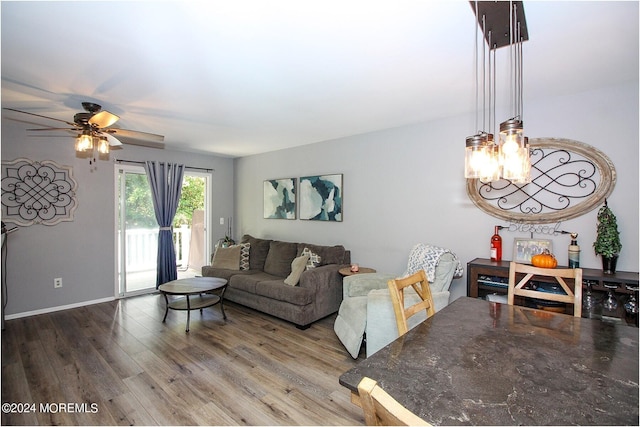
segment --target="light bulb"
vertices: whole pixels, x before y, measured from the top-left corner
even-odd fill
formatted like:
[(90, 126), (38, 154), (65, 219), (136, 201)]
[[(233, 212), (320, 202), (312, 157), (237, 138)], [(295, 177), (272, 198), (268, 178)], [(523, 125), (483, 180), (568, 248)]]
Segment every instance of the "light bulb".
[(518, 143), (517, 139), (517, 135), (512, 134), (508, 134), (504, 140), (502, 147), (502, 150), (505, 155), (512, 155), (517, 152), (519, 144)]
[(76, 147), (75, 147), (77, 152), (85, 152), (89, 151), (93, 149), (93, 143), (91, 135), (86, 133), (82, 133), (84, 134), (79, 135), (76, 140)]
[(104, 137), (100, 137), (98, 141), (98, 152), (101, 154), (109, 154), (110, 150), (110, 146), (108, 140)]

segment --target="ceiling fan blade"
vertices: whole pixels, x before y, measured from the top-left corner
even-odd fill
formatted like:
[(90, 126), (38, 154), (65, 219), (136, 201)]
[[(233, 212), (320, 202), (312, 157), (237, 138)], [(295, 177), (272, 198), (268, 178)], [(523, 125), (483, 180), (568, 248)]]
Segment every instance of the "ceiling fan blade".
[(132, 145), (158, 149), (162, 149), (166, 148), (164, 143), (150, 141), (131, 139), (122, 139), (121, 142), (126, 145)]
[(100, 111), (92, 116), (89, 120), (89, 124), (95, 125), (99, 128), (104, 128), (108, 127), (112, 125), (119, 120), (119, 117), (107, 111)]
[(71, 131), (78, 132), (79, 130), (79, 128), (32, 128), (30, 129), (25, 129), (28, 131)]
[(110, 146), (112, 147), (121, 146), (122, 144), (122, 142), (120, 141), (114, 136), (108, 133), (104, 133), (104, 134), (108, 141)]
[(147, 141), (160, 142), (164, 142), (164, 136), (162, 135), (155, 134), (137, 131), (128, 130), (124, 129), (104, 129), (103, 131), (127, 138)]
[(34, 113), (19, 110), (11, 108), (5, 108), (7, 107), (3, 108), (3, 109), (20, 113), (30, 115), (47, 119), (61, 122), (71, 126), (76, 126), (76, 124), (72, 122), (70, 122), (63, 120), (46, 116)]

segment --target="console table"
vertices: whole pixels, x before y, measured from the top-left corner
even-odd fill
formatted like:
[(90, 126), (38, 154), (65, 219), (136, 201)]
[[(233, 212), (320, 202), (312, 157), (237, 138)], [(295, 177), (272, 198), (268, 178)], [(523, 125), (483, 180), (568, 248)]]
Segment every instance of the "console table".
[[(488, 294), (506, 295), (508, 287), (509, 266), (510, 262), (505, 260), (497, 262), (482, 258), (477, 258), (467, 263), (467, 296), (484, 299)], [(623, 304), (632, 292), (625, 286), (638, 287), (639, 281), (639, 272), (617, 271), (614, 275), (603, 274), (602, 270), (586, 268), (582, 268), (583, 272), (583, 298), (587, 284), (591, 284), (593, 293), (603, 297), (609, 289), (605, 285), (618, 285), (614, 291), (618, 300), (618, 310), (614, 313), (608, 313), (611, 317), (624, 319), (626, 315)]]

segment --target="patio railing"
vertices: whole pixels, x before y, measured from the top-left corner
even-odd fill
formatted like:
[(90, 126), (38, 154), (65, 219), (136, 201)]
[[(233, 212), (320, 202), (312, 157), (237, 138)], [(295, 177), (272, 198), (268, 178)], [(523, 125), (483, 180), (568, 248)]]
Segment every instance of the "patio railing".
[[(127, 246), (126, 259), (126, 272), (132, 272), (144, 271), (156, 268), (157, 252), (158, 228), (153, 229), (131, 229), (126, 231)], [(176, 255), (176, 263), (179, 269), (182, 266), (186, 267), (189, 260), (189, 249), (191, 234), (191, 230), (188, 226), (184, 225), (179, 228), (174, 228), (173, 233), (173, 238)]]

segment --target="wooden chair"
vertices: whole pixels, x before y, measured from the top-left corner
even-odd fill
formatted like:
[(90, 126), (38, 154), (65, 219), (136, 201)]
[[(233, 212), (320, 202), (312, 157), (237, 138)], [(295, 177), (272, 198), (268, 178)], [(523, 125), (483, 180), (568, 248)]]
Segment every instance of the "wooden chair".
[(431, 425), (403, 406), (379, 386), (377, 382), (365, 376), (358, 385), (358, 391), (363, 410), (366, 425), (371, 426), (429, 426)]
[[(407, 319), (416, 314), (422, 310), (426, 310), (427, 317), (433, 316), (435, 312), (434, 304), (428, 280), (423, 269), (407, 277), (388, 281), (388, 285), (395, 314), (398, 331), (400, 336), (404, 335), (408, 330), (408, 326)], [(410, 286), (413, 288), (419, 296), (422, 301), (405, 308), (405, 295), (404, 290)]]
[[(578, 268), (540, 268), (529, 265), (521, 264), (512, 261), (510, 264), (509, 276), (508, 299), (508, 305), (514, 305), (515, 297), (520, 296), (529, 298), (573, 304), (573, 311), (574, 317), (581, 317), (582, 303), (582, 269)], [(533, 278), (554, 278), (560, 285), (566, 294), (558, 294), (523, 288)], [(526, 275), (516, 284), (516, 273), (522, 273)], [(567, 283), (564, 279), (572, 279), (573, 283), (573, 290)]]

